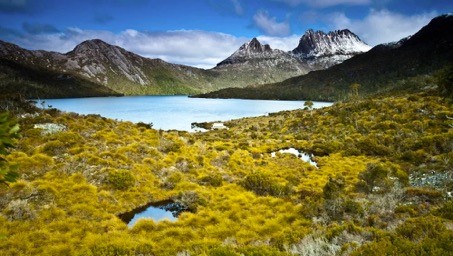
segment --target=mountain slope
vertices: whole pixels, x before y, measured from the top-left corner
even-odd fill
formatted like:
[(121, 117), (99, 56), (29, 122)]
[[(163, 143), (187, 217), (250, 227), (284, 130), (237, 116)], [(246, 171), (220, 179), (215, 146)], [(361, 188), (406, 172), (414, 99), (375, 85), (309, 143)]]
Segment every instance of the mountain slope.
[(148, 59), (127, 51), (122, 48), (108, 44), (100, 40), (88, 40), (75, 47), (73, 51), (63, 54), (53, 52), (25, 50), (15, 45), (0, 41), (0, 59), (7, 60), (21, 66), (38, 70), (54, 72), (63, 75), (69, 75), (99, 85), (105, 86), (118, 93), (129, 94), (159, 94), (192, 93), (213, 90), (207, 85), (209, 76), (205, 70), (179, 65), (170, 64), (158, 59)]
[(360, 94), (367, 95), (393, 89), (395, 81), (406, 78), (430, 73), (453, 63), (453, 15), (444, 15), (436, 18), (414, 35), (394, 44), (379, 45), (367, 52), (353, 57), (340, 64), (325, 70), (315, 71), (303, 76), (291, 78), (280, 83), (270, 84), (259, 87), (250, 87), (243, 89), (227, 89), (200, 96), (203, 97), (234, 98), (273, 99), (288, 99), (337, 100), (348, 97), (349, 86), (354, 83), (359, 83), (361, 86), (359, 90)]
[(0, 59), (0, 90), (3, 95), (19, 94), (27, 98), (41, 98), (45, 97), (50, 98), (81, 97), (104, 96), (120, 96), (122, 95), (100, 84), (94, 83), (80, 77), (67, 74), (62, 74), (45, 69), (35, 68), (31, 66), (25, 66), (15, 62), (3, 59)]
[(282, 81), (288, 78), (304, 74), (311, 70), (309, 67), (288, 53), (277, 49), (273, 49), (268, 45), (262, 45), (255, 37), (249, 42), (243, 44), (239, 49), (226, 59), (219, 63), (217, 65), (212, 71), (219, 73), (226, 81), (230, 82), (233, 87), (243, 87), (252, 84), (259, 84)]

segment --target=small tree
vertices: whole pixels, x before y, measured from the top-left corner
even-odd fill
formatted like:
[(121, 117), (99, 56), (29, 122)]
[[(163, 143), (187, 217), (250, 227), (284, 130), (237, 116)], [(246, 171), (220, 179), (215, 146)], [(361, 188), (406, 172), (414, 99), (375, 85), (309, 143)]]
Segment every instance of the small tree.
[(356, 189), (360, 192), (370, 193), (375, 190), (384, 191), (388, 190), (391, 185), (388, 176), (390, 173), (389, 167), (384, 164), (380, 163), (377, 164), (373, 163), (369, 163), (364, 171), (359, 174), (359, 181), (356, 185)]
[(312, 114), (312, 111), (314, 103), (311, 101), (305, 101), (304, 104), (305, 109), (306, 109), (310, 110), (310, 114)]
[(18, 174), (11, 170), (11, 168), (5, 158), (5, 156), (9, 153), (8, 150), (9, 148), (13, 147), (13, 139), (18, 137), (19, 125), (15, 121), (10, 119), (9, 114), (5, 112), (0, 114), (0, 184), (6, 184), (9, 182), (13, 182), (18, 178)]
[(334, 199), (338, 199), (341, 195), (342, 194), (345, 187), (345, 181), (344, 177), (337, 175), (336, 177), (332, 177), (330, 176), (328, 181), (323, 188), (323, 194), (325, 199), (327, 200)]
[(304, 107), (308, 108), (310, 111), (313, 107), (314, 103), (311, 101), (305, 101), (304, 103)]

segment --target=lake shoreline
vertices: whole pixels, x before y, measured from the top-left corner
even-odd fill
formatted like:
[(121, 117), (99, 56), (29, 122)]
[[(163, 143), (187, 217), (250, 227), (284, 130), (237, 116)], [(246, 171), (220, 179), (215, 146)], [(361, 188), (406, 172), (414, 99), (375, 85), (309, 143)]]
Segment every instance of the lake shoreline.
[[(264, 116), (273, 113), (290, 110), (303, 109), (305, 101), (285, 101), (234, 99), (215, 99), (193, 98), (186, 95), (170, 96), (154, 96), (99, 97), (81, 98), (47, 99), (39, 99), (36, 105), (42, 108), (55, 108), (62, 111), (73, 112), (79, 114), (97, 114), (107, 118), (148, 124), (156, 129), (169, 130), (176, 130), (194, 132), (191, 125), (192, 123), (213, 122), (224, 122), (240, 118)], [(329, 102), (314, 102), (314, 108), (326, 107), (333, 104)]]

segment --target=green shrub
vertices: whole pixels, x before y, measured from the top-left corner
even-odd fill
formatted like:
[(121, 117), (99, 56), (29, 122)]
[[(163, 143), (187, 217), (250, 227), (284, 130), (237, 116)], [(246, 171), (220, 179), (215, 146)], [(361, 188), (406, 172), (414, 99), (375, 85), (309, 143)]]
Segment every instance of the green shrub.
[(339, 198), (344, 189), (345, 185), (345, 181), (344, 177), (338, 175), (334, 178), (330, 176), (328, 181), (325, 185), (323, 189), (323, 194), (325, 199), (329, 200), (331, 199), (335, 199)]
[(453, 85), (452, 87), (453, 81), (453, 65), (449, 65), (437, 73), (435, 77), (437, 81), (436, 81), (439, 87), (440, 92), (444, 95), (449, 97), (453, 97)]
[(119, 190), (126, 190), (134, 186), (135, 184), (135, 179), (133, 175), (130, 171), (126, 170), (113, 170), (109, 172), (108, 180), (112, 187)]
[(408, 220), (401, 225), (397, 227), (396, 232), (400, 235), (407, 239), (414, 241), (419, 241), (426, 238), (433, 238), (437, 236), (443, 232), (447, 230), (445, 226), (440, 219), (430, 216), (432, 217), (427, 216), (429, 217), (413, 218)]
[(339, 220), (343, 217), (344, 213), (344, 196), (343, 194), (345, 186), (345, 181), (344, 177), (337, 175), (335, 178), (331, 177), (323, 188), (323, 195), (325, 199), (324, 204), (324, 209), (327, 214), (331, 219), (335, 220)]
[(223, 181), (222, 176), (219, 174), (210, 174), (212, 175), (207, 175), (201, 178), (201, 183), (204, 184), (209, 185), (215, 187), (219, 187), (222, 185)]
[(291, 189), (287, 184), (286, 186), (279, 183), (266, 174), (258, 172), (255, 172), (245, 177), (245, 179), (239, 184), (248, 190), (252, 191), (258, 195), (263, 196), (267, 196), (267, 195), (279, 197), (283, 197), (287, 196), (291, 193)]
[(174, 197), (174, 201), (180, 205), (181, 209), (182, 210), (186, 210), (192, 212), (196, 212), (198, 206), (207, 204), (207, 200), (205, 197), (201, 196), (195, 191), (186, 191), (179, 193), (179, 194), (175, 199)]
[(13, 140), (18, 137), (19, 125), (13, 120), (9, 117), (8, 113), (4, 112), (5, 113), (0, 113), (0, 185), (8, 182), (12, 182), (16, 180), (19, 175), (11, 169), (4, 157), (4, 156), (8, 154), (8, 148), (13, 148)]
[(364, 171), (359, 174), (359, 181), (356, 185), (356, 188), (359, 192), (370, 193), (374, 191), (386, 191), (390, 186), (390, 180), (388, 176), (390, 172), (387, 166), (381, 163), (377, 164), (373, 163), (369, 163)]
[(42, 147), (42, 152), (48, 155), (49, 155), (53, 156), (62, 154), (66, 151), (66, 147), (64, 143), (59, 140), (54, 140), (45, 144), (43, 148)]
[(432, 189), (427, 188), (409, 187), (410, 188), (406, 188), (405, 193), (406, 198), (411, 199), (418, 201), (434, 203), (439, 201), (443, 199), (443, 195), (440, 191)]
[(234, 250), (234, 249), (227, 247), (216, 247), (218, 248), (211, 249), (208, 254), (210, 256), (240, 256), (240, 254), (236, 253)]
[(238, 251), (242, 254), (240, 255), (251, 256), (289, 256), (289, 254), (287, 253), (282, 252), (275, 248), (266, 246), (254, 246), (252, 247), (247, 247), (238, 249)]
[(348, 199), (343, 204), (343, 206), (344, 212), (352, 215), (363, 216), (364, 214), (364, 210), (361, 204), (352, 200)]
[(395, 213), (400, 214), (409, 214), (411, 216), (416, 216), (417, 212), (416, 206), (414, 205), (400, 205), (395, 208)]
[(434, 213), (435, 215), (446, 219), (453, 220), (453, 201), (448, 201), (441, 206), (443, 207), (438, 208)]

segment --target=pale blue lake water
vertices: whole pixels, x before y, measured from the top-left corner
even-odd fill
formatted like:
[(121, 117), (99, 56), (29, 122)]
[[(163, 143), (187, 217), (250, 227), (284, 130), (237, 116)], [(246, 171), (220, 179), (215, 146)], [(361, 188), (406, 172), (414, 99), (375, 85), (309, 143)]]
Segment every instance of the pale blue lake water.
[[(304, 101), (251, 100), (231, 99), (213, 99), (191, 98), (187, 96), (126, 96), (122, 97), (105, 97), (83, 98), (59, 99), (45, 99), (45, 106), (49, 105), (60, 110), (82, 114), (99, 114), (104, 117), (121, 120), (136, 122), (153, 123), (153, 128), (167, 130), (173, 129), (180, 130), (191, 131), (191, 123), (199, 122), (225, 121), (239, 118), (260, 116), (275, 112), (286, 110), (292, 110), (304, 108)], [(327, 102), (314, 102), (314, 108), (329, 106), (333, 103)]]

